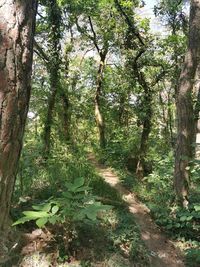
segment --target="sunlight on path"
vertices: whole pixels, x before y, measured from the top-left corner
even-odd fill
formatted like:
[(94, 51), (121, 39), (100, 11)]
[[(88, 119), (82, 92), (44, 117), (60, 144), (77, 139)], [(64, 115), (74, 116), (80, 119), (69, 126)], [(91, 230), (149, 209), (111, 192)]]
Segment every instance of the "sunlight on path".
[(179, 250), (174, 246), (173, 242), (168, 239), (161, 231), (157, 225), (152, 221), (148, 208), (143, 204), (137, 200), (136, 196), (120, 184), (120, 180), (118, 176), (109, 168), (107, 168), (97, 162), (93, 155), (90, 155), (89, 158), (90, 161), (95, 167), (100, 176), (102, 176), (106, 182), (116, 189), (120, 194), (123, 200), (128, 204), (130, 212), (133, 213), (136, 220), (140, 228), (142, 240), (143, 240), (150, 252), (151, 261), (152, 267), (183, 267), (185, 266), (181, 258)]

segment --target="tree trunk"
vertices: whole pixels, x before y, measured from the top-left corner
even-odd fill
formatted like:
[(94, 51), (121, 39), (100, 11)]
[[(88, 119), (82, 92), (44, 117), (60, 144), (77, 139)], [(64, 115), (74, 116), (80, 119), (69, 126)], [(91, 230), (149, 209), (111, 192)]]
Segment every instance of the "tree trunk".
[(101, 103), (102, 87), (103, 77), (103, 73), (105, 66), (106, 53), (100, 53), (100, 59), (101, 59), (98, 72), (96, 84), (95, 104), (95, 116), (96, 122), (98, 129), (99, 133), (99, 137), (100, 147), (104, 149), (106, 145), (105, 131), (105, 127), (103, 115), (101, 109)]
[(190, 162), (193, 158), (194, 154), (194, 150), (193, 148), (195, 137), (195, 122), (193, 106), (192, 97), (192, 90), (194, 85), (195, 75), (200, 58), (200, 0), (192, 0), (191, 3), (190, 13), (189, 28), (189, 39), (188, 50), (185, 57), (185, 61), (180, 75), (179, 82), (177, 98), (177, 108), (178, 130), (175, 159), (174, 186), (179, 204), (183, 206), (188, 206), (189, 182), (190, 171), (189, 168)]
[(63, 120), (62, 118), (63, 124), (63, 133), (64, 139), (66, 142), (70, 142), (71, 137), (70, 130), (71, 115), (70, 108), (70, 103), (69, 98), (67, 93), (63, 92), (62, 92), (61, 96), (62, 100), (63, 110)]
[(196, 133), (200, 133), (200, 85), (197, 87), (199, 87), (198, 90), (196, 104), (194, 109), (195, 119), (195, 123)]
[[(53, 119), (53, 112), (55, 105), (56, 97), (58, 88), (57, 87), (57, 77), (55, 80), (55, 77), (50, 77), (50, 86), (51, 90), (50, 95), (48, 99), (47, 113), (45, 122), (44, 131), (44, 154), (47, 159), (50, 152), (51, 144), (51, 130)], [(57, 75), (57, 69), (56, 72), (49, 75), (55, 76), (56, 73)]]
[(49, 42), (48, 53), (50, 56), (50, 60), (48, 64), (49, 65), (50, 81), (50, 86), (51, 90), (50, 95), (48, 101), (47, 114), (44, 129), (44, 154), (47, 159), (48, 157), (50, 152), (51, 142), (51, 130), (53, 119), (53, 111), (55, 106), (56, 96), (58, 91), (59, 83), (59, 78), (60, 58), (60, 54), (59, 56), (60, 48), (60, 41), (61, 35), (60, 31), (61, 19), (61, 12), (58, 6), (57, 1), (58, 0), (49, 0), (48, 3), (48, 16), (49, 26), (48, 24), (49, 30)]
[(143, 109), (145, 114), (144, 116), (143, 114), (142, 124), (143, 128), (142, 129), (142, 133), (141, 137), (140, 146), (138, 154), (138, 160), (136, 172), (137, 177), (141, 179), (144, 178), (145, 170), (145, 159), (147, 154), (148, 148), (148, 143), (150, 132), (151, 132), (152, 118), (153, 111), (152, 110), (152, 93), (145, 80), (142, 73), (140, 73), (140, 80), (139, 82), (142, 87), (143, 87), (144, 91)]
[(17, 169), (19, 159), (22, 146), (25, 124), (28, 108), (31, 85), (30, 85), (32, 65), (33, 43), (34, 30), (35, 26), (36, 0), (23, 1), (9, 0), (6, 1), (0, 0), (0, 107), (1, 105), (0, 112), (0, 209), (1, 213), (0, 220), (0, 234), (5, 233), (8, 228), (8, 220)]
[[(198, 87), (197, 100), (194, 108), (195, 120), (196, 139), (195, 152), (195, 159), (199, 159), (200, 155), (200, 144), (199, 140), (200, 130), (200, 86), (198, 83)], [(199, 78), (199, 74), (197, 78), (198, 80)]]
[(172, 106), (172, 102), (170, 98), (170, 95), (168, 95), (168, 104), (167, 102), (168, 108), (167, 107), (168, 112), (167, 110), (168, 116), (168, 125), (170, 136), (170, 140), (171, 146), (173, 150), (174, 152), (175, 150), (175, 142), (174, 138), (175, 139), (173, 135), (173, 126), (174, 118), (172, 109), (171, 104)]
[(69, 68), (70, 64), (69, 57), (69, 50), (66, 49), (65, 51), (64, 60), (64, 66), (65, 76), (64, 74), (65, 82), (65, 87), (67, 88), (61, 88), (61, 98), (63, 109), (62, 123), (63, 125), (63, 134), (64, 140), (68, 143), (70, 142), (71, 138), (70, 128), (71, 124), (71, 108), (68, 89), (69, 83)]

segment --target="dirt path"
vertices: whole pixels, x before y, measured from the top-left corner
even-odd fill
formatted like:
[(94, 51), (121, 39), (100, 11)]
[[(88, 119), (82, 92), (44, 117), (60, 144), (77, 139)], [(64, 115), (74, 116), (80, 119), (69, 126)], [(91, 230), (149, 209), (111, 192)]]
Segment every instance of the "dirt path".
[(174, 246), (173, 242), (166, 237), (161, 231), (157, 225), (152, 221), (148, 208), (137, 199), (136, 196), (120, 184), (120, 179), (111, 169), (104, 166), (98, 163), (94, 157), (94, 156), (90, 155), (89, 159), (96, 169), (100, 176), (102, 176), (106, 182), (116, 189), (120, 194), (123, 200), (128, 204), (130, 212), (133, 214), (140, 228), (141, 236), (143, 240), (150, 252), (151, 256), (151, 261), (152, 267), (183, 267), (185, 266), (181, 258), (180, 251)]

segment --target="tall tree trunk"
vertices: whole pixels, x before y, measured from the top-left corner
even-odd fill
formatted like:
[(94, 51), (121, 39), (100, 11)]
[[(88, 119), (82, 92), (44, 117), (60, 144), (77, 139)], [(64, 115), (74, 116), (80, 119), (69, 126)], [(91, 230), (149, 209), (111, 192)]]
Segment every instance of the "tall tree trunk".
[(139, 82), (142, 87), (143, 87), (144, 91), (144, 99), (142, 104), (143, 106), (144, 113), (142, 121), (142, 133), (140, 142), (140, 146), (138, 154), (138, 161), (137, 165), (136, 174), (139, 179), (143, 178), (145, 173), (145, 159), (147, 154), (148, 148), (148, 143), (150, 132), (151, 132), (152, 118), (153, 113), (152, 108), (152, 92), (149, 87), (142, 73), (140, 73), (140, 78)]
[(199, 115), (200, 111), (200, 84), (199, 86), (197, 96), (196, 104), (194, 109), (195, 119), (195, 123), (196, 133), (200, 133), (200, 113)]
[(164, 137), (167, 142), (168, 143), (170, 142), (168, 142), (169, 140), (169, 124), (167, 115), (169, 114), (166, 115), (166, 111), (165, 104), (163, 100), (161, 92), (160, 92), (159, 96), (160, 104), (162, 111), (162, 120), (164, 124), (164, 128), (163, 131)]
[(101, 107), (103, 78), (104, 71), (105, 67), (105, 62), (108, 51), (109, 46), (108, 44), (108, 40), (104, 39), (103, 45), (101, 49), (99, 47), (97, 35), (93, 26), (92, 20), (90, 16), (88, 17), (91, 30), (93, 37), (89, 38), (92, 40), (95, 47), (100, 57), (100, 61), (96, 82), (96, 90), (94, 102), (95, 106), (95, 117), (98, 130), (99, 134), (99, 138), (100, 146), (103, 150), (105, 148), (106, 144), (105, 130), (105, 126), (104, 119)]
[[(195, 152), (195, 158), (198, 159), (199, 159), (200, 155), (200, 144), (199, 140), (200, 130), (200, 86), (198, 83), (198, 90), (196, 103), (194, 108), (195, 120), (196, 139)], [(198, 77), (196, 78), (199, 78), (199, 74)]]
[(105, 130), (104, 118), (101, 109), (101, 100), (102, 90), (103, 74), (105, 66), (105, 61), (107, 53), (101, 53), (100, 51), (100, 63), (97, 78), (96, 85), (95, 104), (95, 115), (96, 123), (98, 128), (99, 134), (99, 138), (100, 146), (101, 148), (105, 148), (106, 145)]
[(169, 93), (168, 96), (168, 101), (167, 105), (168, 105), (167, 109), (168, 117), (168, 125), (170, 136), (170, 141), (172, 149), (175, 151), (175, 142), (173, 134), (173, 126), (174, 118), (172, 109), (171, 105), (172, 107), (172, 101), (171, 101)]
[(59, 79), (60, 57), (60, 42), (61, 34), (60, 30), (61, 20), (61, 12), (58, 6), (57, 1), (58, 0), (49, 0), (48, 3), (48, 16), (49, 26), (48, 24), (49, 30), (49, 48), (48, 48), (50, 56), (48, 66), (49, 64), (50, 82), (50, 90), (51, 88), (50, 95), (48, 101), (47, 114), (44, 128), (44, 132), (43, 136), (44, 140), (44, 154), (47, 159), (48, 157), (50, 152), (51, 144), (51, 129), (53, 121), (53, 111), (55, 106), (56, 96), (59, 88)]
[(189, 180), (190, 172), (189, 168), (190, 162), (193, 158), (194, 154), (194, 150), (193, 148), (195, 137), (195, 122), (193, 106), (192, 99), (192, 90), (194, 85), (195, 75), (199, 61), (200, 57), (200, 0), (192, 0), (190, 9), (189, 32), (189, 39), (188, 50), (185, 57), (185, 61), (180, 75), (177, 98), (177, 108), (178, 130), (175, 158), (174, 185), (178, 201), (182, 206), (187, 206), (188, 202), (189, 186)]
[(11, 0), (4, 1), (0, 0), (0, 108), (0, 191), (0, 209), (1, 213), (0, 218), (0, 236), (7, 230), (9, 214), (11, 203), (11, 199), (13, 192), (18, 163), (22, 146), (26, 118), (28, 109), (31, 85), (30, 85), (32, 65), (33, 43), (34, 30), (35, 26), (36, 0), (23, 1)]
[(64, 74), (66, 84), (65, 87), (67, 88), (61, 88), (61, 98), (63, 109), (62, 123), (63, 125), (63, 132), (64, 140), (69, 143), (71, 139), (70, 127), (71, 125), (71, 107), (70, 102), (68, 89), (69, 81), (69, 65), (70, 67), (69, 54), (70, 50), (66, 47), (65, 51), (64, 60), (64, 66), (65, 76)]
[(44, 150), (45, 154), (44, 154), (47, 159), (50, 152), (51, 144), (51, 130), (53, 119), (53, 112), (55, 105), (56, 97), (58, 89), (58, 84), (56, 76), (55, 78), (55, 73), (57, 77), (57, 69), (56, 72), (53, 72), (52, 70), (52, 74), (49, 75), (54, 77), (50, 77), (50, 86), (51, 90), (50, 95), (48, 99), (47, 113), (45, 122), (44, 127)]
[(146, 80), (146, 78), (144, 74), (140, 69), (138, 65), (138, 61), (145, 51), (146, 51), (143, 47), (138, 53), (134, 60), (132, 60), (132, 66), (133, 74), (137, 80), (139, 84), (143, 90), (143, 97), (141, 105), (142, 105), (143, 110), (143, 114), (141, 119), (142, 125), (142, 132), (140, 141), (140, 145), (138, 153), (138, 160), (137, 164), (136, 173), (137, 177), (141, 179), (144, 177), (145, 167), (145, 159), (147, 154), (148, 148), (148, 144), (149, 136), (151, 131), (152, 121), (153, 112), (152, 107), (152, 91), (151, 87), (155, 86), (154, 85), (150, 85)]
[(61, 96), (62, 100), (63, 110), (63, 120), (62, 118), (63, 126), (63, 133), (64, 139), (66, 142), (70, 142), (71, 137), (70, 130), (71, 117), (70, 104), (69, 98), (67, 93), (63, 92), (62, 92)]

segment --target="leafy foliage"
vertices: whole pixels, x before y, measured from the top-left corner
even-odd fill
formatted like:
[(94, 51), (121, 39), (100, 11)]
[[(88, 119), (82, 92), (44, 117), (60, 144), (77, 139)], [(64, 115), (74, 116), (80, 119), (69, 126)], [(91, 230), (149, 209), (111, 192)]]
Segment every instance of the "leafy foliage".
[(61, 196), (60, 198), (47, 200), (45, 204), (35, 205), (31, 207), (35, 210), (33, 211), (24, 211), (23, 214), (25, 216), (16, 221), (13, 225), (18, 225), (35, 219), (37, 225), (39, 228), (43, 227), (48, 223), (54, 224), (59, 222), (63, 223), (67, 221), (69, 222), (82, 221), (87, 220), (96, 221), (99, 213), (110, 209), (112, 207), (107, 205), (103, 205), (99, 202), (95, 201), (95, 197), (89, 194), (90, 188), (84, 185), (85, 183), (84, 178), (76, 178), (73, 183), (71, 182), (66, 182), (64, 187), (64, 191), (60, 192)]

